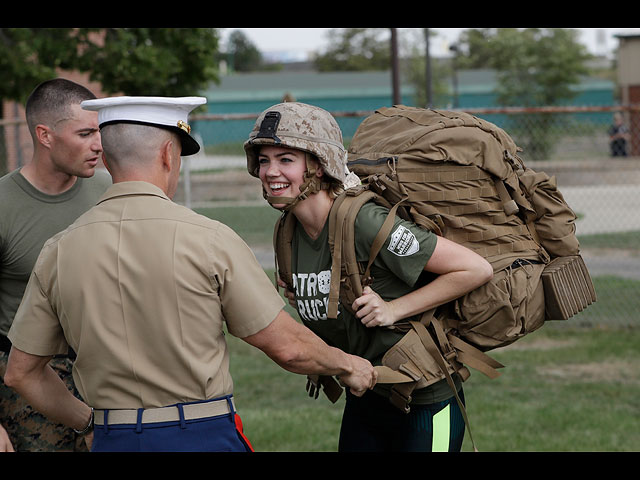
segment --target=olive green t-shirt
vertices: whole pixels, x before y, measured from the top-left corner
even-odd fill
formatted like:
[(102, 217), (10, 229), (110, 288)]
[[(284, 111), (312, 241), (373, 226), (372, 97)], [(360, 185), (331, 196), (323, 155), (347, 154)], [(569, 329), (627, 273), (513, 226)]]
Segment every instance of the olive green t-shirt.
[(112, 183), (110, 174), (100, 169), (90, 178), (79, 178), (70, 189), (58, 195), (49, 195), (42, 192), (29, 183), (18, 169), (0, 178), (0, 334), (6, 336), (23, 295), (33, 267), (45, 241), (71, 224), (82, 214), (95, 205), (100, 197)]
[[(310, 238), (299, 223), (296, 224), (292, 245), (292, 260), (293, 280), (298, 314), (304, 324), (331, 345), (350, 353), (367, 359), (375, 365), (380, 365), (384, 353), (403, 337), (403, 333), (383, 327), (368, 328), (339, 304), (337, 319), (328, 319), (327, 314), (332, 262), (328, 238), (328, 221), (317, 239)], [(372, 289), (387, 301), (403, 296), (428, 281), (429, 275), (424, 269), (436, 246), (436, 235), (396, 216), (393, 227), (371, 269), (373, 280)], [(388, 213), (386, 208), (370, 202), (363, 206), (357, 216), (355, 224), (356, 255), (358, 262), (368, 262), (371, 245)], [(415, 403), (433, 403), (447, 399), (453, 395), (447, 383), (443, 381), (413, 393)], [(379, 385), (376, 389), (382, 392), (387, 386)]]

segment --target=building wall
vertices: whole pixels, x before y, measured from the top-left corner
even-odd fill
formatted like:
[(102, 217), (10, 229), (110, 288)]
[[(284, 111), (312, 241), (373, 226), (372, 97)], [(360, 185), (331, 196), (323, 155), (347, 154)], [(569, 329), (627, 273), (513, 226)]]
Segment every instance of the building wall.
[[(334, 113), (343, 112), (368, 112), (392, 104), (391, 84), (387, 74), (374, 75), (365, 72), (361, 78), (361, 94), (354, 90), (350, 82), (354, 82), (356, 74), (349, 74), (344, 90), (338, 74), (331, 77), (334, 84), (328, 83), (321, 88), (318, 84), (315, 91), (307, 85), (295, 86), (295, 73), (280, 77), (273, 73), (269, 78), (256, 73), (256, 90), (250, 90), (251, 74), (245, 74), (239, 79), (237, 91), (233, 87), (233, 77), (225, 78), (223, 88), (209, 92), (208, 113), (215, 114), (248, 113), (257, 114), (274, 104), (281, 102), (287, 93), (292, 92), (295, 100), (315, 105)], [(254, 119), (220, 121), (192, 121), (194, 132), (200, 135), (205, 145), (215, 145), (245, 141), (254, 123)], [(483, 75), (480, 83), (459, 85), (458, 109), (499, 107), (493, 90), (492, 76)], [(612, 82), (588, 82), (577, 89), (577, 96), (566, 104), (585, 106), (614, 106), (614, 86)], [(363, 117), (336, 117), (346, 140), (353, 136)], [(611, 124), (611, 114), (606, 113), (578, 113), (576, 118), (604, 125)], [(413, 88), (405, 84), (402, 88), (402, 101), (404, 105), (415, 106)], [(506, 115), (487, 115), (482, 117), (506, 128)], [(453, 109), (454, 100), (452, 96), (434, 108)], [(281, 90), (276, 89), (281, 78), (283, 84)], [(301, 82), (308, 77), (301, 76)], [(297, 90), (303, 93), (296, 95)]]

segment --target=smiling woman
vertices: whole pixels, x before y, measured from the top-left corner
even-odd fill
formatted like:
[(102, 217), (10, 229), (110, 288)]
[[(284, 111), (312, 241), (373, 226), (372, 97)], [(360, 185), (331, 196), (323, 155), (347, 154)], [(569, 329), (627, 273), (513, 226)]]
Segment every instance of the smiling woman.
[(302, 180), (307, 168), (308, 160), (318, 179), (322, 177), (323, 171), (316, 159), (311, 158), (307, 160), (307, 156), (303, 151), (284, 147), (270, 146), (261, 146), (258, 156), (259, 168), (259, 176), (267, 195), (272, 197), (271, 205), (277, 209), (284, 209), (288, 202), (278, 203), (277, 198), (290, 199), (296, 198), (301, 192)]
[[(291, 245), (286, 252), (278, 250), (278, 267), (289, 272), (279, 272), (278, 284), (285, 289), (285, 296), (298, 312), (304, 324), (329, 344), (380, 366), (387, 352), (405, 338), (405, 332), (394, 324), (416, 319), (419, 314), (465, 293), (488, 280), (492, 274), (491, 266), (476, 253), (391, 214), (388, 209), (373, 202), (365, 203), (357, 213), (354, 234), (357, 260), (366, 262), (386, 218), (391, 218), (392, 227), (372, 265), (370, 283), (353, 303), (344, 301), (341, 294), (339, 309), (335, 309), (333, 283), (339, 284), (340, 275), (335, 275), (333, 246), (339, 237), (330, 237), (331, 214), (351, 192), (342, 192), (359, 183), (348, 170), (341, 132), (334, 118), (322, 108), (295, 102), (288, 102), (272, 106), (260, 115), (245, 145), (248, 171), (261, 180), (264, 196), (271, 206), (285, 212), (277, 223), (276, 246)], [(348, 392), (340, 436), (339, 451), (431, 451), (437, 449), (459, 451), (464, 434), (464, 424), (458, 394), (463, 398), (460, 380), (456, 374), (454, 390), (443, 380), (426, 381), (412, 392), (411, 408), (399, 409), (389, 400), (394, 397), (388, 384), (378, 385), (360, 398)], [(437, 274), (432, 282), (422, 275), (425, 271)], [(279, 234), (283, 231), (289, 232), (287, 237)]]

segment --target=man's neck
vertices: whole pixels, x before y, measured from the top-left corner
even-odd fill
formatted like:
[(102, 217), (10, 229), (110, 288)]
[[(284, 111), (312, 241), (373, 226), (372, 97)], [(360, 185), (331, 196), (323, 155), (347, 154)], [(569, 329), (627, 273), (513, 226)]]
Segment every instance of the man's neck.
[(60, 194), (70, 189), (77, 182), (77, 177), (52, 168), (44, 162), (39, 162), (34, 159), (21, 168), (20, 172), (27, 181), (32, 184), (35, 188), (44, 193), (50, 195), (55, 195)]

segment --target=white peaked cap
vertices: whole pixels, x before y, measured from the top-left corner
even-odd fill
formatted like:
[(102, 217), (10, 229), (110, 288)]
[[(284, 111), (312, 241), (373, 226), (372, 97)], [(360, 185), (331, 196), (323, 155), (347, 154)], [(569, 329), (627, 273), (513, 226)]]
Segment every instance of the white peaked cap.
[(193, 109), (208, 102), (205, 97), (154, 97), (132, 96), (120, 96), (82, 101), (81, 106), (84, 110), (98, 111), (98, 122), (101, 127), (114, 123), (135, 123), (155, 126), (173, 130), (180, 134), (182, 141), (182, 156), (194, 155), (200, 150), (200, 146), (190, 135), (191, 128), (188, 123), (188, 116)]

